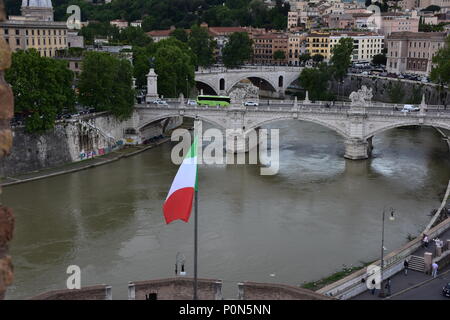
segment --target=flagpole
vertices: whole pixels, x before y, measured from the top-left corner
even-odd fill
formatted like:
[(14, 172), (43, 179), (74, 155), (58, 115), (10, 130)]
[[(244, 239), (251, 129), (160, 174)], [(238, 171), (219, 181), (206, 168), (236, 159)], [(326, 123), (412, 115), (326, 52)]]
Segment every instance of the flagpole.
[(194, 216), (194, 289), (194, 293), (193, 300), (197, 300), (197, 266), (198, 246), (198, 192), (199, 191), (195, 190), (195, 206), (194, 211), (195, 209)]

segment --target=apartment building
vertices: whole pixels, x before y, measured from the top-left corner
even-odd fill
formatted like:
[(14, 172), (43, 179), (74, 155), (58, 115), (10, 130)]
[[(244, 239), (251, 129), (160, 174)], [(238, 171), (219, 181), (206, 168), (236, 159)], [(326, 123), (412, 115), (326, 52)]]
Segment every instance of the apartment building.
[(418, 32), (420, 19), (415, 10), (410, 13), (391, 12), (381, 13), (381, 21), (379, 28), (379, 32), (384, 35), (388, 37), (391, 33), (398, 32)]
[(432, 67), (432, 59), (438, 50), (445, 46), (446, 33), (442, 32), (435, 32), (431, 33), (421, 32), (396, 32), (386, 38), (387, 50), (387, 71), (395, 74), (408, 73), (422, 75), (428, 75)]
[[(288, 62), (288, 56), (289, 36), (284, 33), (265, 33), (263, 34), (254, 34), (252, 38), (253, 40), (253, 63), (263, 65), (274, 65), (272, 64), (286, 65)], [(280, 51), (284, 52), (285, 59), (281, 60), (275, 60), (274, 57), (276, 51)]]
[(305, 44), (306, 42), (307, 34), (293, 33), (288, 35), (288, 45), (288, 65), (294, 66), (298, 66), (299, 64), (299, 56), (305, 52), (304, 42)]
[(308, 53), (312, 56), (320, 54), (320, 55), (324, 56), (324, 60), (329, 60), (330, 56), (330, 52), (329, 41), (330, 34), (329, 33), (325, 33), (313, 32), (307, 36), (306, 43), (306, 53)]
[(10, 16), (8, 20), (0, 22), (0, 36), (5, 39), (12, 51), (25, 50), (33, 48), (37, 50), (41, 56), (50, 57), (54, 57), (57, 50), (67, 49), (68, 45), (68, 30), (65, 22), (57, 22), (53, 21), (53, 8), (50, 0), (43, 1), (31, 0), (23, 0), (21, 10), (22, 16)]
[(333, 47), (337, 45), (342, 38), (352, 38), (354, 45), (354, 50), (352, 56), (352, 61), (359, 62), (370, 62), (373, 58), (374, 55), (381, 54), (384, 46), (384, 36), (376, 33), (370, 32), (344, 32), (342, 33), (334, 33), (330, 35), (329, 42), (330, 50), (332, 55)]

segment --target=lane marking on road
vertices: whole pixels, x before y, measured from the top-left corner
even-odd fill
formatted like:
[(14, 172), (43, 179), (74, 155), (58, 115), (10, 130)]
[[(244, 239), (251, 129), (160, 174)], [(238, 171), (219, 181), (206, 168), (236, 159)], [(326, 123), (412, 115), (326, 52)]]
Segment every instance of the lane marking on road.
[(383, 299), (384, 300), (389, 299), (396, 296), (400, 295), (413, 289), (417, 288), (430, 282), (434, 280), (441, 279), (442, 276), (447, 274), (450, 273), (450, 270), (447, 270), (435, 278), (428, 279), (420, 283), (410, 287), (402, 290), (390, 296)]

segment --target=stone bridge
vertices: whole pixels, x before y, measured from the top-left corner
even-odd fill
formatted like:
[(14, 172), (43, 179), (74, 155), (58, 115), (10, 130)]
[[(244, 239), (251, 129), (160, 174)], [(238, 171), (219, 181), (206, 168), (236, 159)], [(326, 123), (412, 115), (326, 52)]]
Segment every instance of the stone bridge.
[[(242, 80), (247, 79), (256, 79), (256, 85), (260, 86), (263, 82), (265, 85), (269, 84), (272, 91), (274, 91), (278, 97), (283, 97), (286, 90), (295, 80), (297, 80), (303, 68), (301, 67), (265, 66), (260, 66), (250, 67), (248, 66), (241, 69), (228, 69), (224, 68), (208, 69), (202, 69), (195, 73), (195, 78), (196, 82), (205, 84), (209, 87), (218, 95), (224, 95), (228, 94), (234, 86)], [(261, 82), (257, 82), (259, 78)]]
[[(373, 103), (363, 106), (356, 106), (350, 103), (342, 103), (333, 106), (330, 102), (321, 102), (313, 103), (309, 101), (296, 102), (296, 100), (272, 101), (267, 105), (247, 107), (240, 103), (235, 103), (227, 107), (216, 107), (192, 106), (175, 100), (167, 106), (153, 104), (137, 105), (133, 122), (134, 130), (138, 133), (151, 123), (164, 119), (181, 116), (205, 121), (217, 128), (235, 136), (245, 139), (252, 130), (271, 123), (284, 120), (295, 120), (312, 122), (328, 128), (341, 135), (345, 143), (345, 157), (353, 160), (370, 158), (372, 147), (372, 137), (377, 134), (393, 128), (415, 125), (436, 127), (450, 130), (450, 113), (441, 106), (427, 106), (423, 103), (419, 112), (400, 112), (402, 106), (390, 104)], [(243, 151), (245, 147), (241, 146), (239, 151)]]

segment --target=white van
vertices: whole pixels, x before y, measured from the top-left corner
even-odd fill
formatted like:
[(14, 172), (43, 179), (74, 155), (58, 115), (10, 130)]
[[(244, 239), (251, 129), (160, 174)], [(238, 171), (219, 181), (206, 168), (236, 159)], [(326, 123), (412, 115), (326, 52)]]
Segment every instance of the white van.
[(400, 111), (403, 112), (413, 112), (420, 111), (420, 108), (413, 105), (405, 104), (407, 105), (404, 105), (402, 110)]

